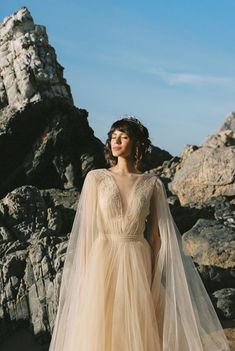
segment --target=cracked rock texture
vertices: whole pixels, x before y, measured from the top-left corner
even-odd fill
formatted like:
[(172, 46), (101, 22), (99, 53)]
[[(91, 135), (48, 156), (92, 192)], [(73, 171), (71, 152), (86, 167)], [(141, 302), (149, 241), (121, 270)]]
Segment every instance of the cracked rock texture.
[[(14, 190), (0, 201), (0, 227), (3, 234), (0, 238), (0, 323), (0, 333), (1, 339), (12, 331), (19, 325), (29, 325), (34, 335), (39, 338), (41, 342), (48, 342), (56, 313), (62, 271), (67, 245), (69, 233), (71, 228), (79, 195), (73, 191), (41, 191), (32, 186), (23, 186)], [(64, 205), (58, 204), (58, 199), (65, 197)]]
[(235, 196), (235, 132), (234, 128), (235, 122), (235, 114), (231, 113), (227, 117), (218, 131), (207, 138), (203, 144), (192, 152), (182, 159), (182, 163), (176, 172), (172, 180), (170, 187), (173, 193), (174, 193), (179, 197), (181, 205), (196, 203), (201, 204), (211, 198), (222, 195), (231, 196)]
[(90, 127), (87, 119), (88, 115), (87, 111), (74, 106), (70, 88), (63, 76), (63, 68), (57, 61), (55, 49), (49, 44), (45, 26), (35, 24), (27, 8), (23, 7), (12, 15), (4, 19), (0, 26), (0, 149), (5, 151), (0, 153), (1, 170), (0, 175), (0, 197), (16, 187), (25, 184), (29, 184), (44, 188), (56, 187), (62, 189), (76, 188), (80, 189), (87, 171), (96, 167), (100, 167), (104, 164), (103, 145), (94, 135), (93, 131)]

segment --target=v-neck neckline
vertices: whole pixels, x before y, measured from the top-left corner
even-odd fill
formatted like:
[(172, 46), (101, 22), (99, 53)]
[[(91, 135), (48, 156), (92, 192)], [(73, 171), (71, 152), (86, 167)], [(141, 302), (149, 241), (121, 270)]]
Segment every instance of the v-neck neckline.
[(112, 172), (105, 168), (104, 167), (105, 172), (109, 174), (111, 179), (112, 179), (113, 184), (114, 184), (118, 194), (120, 206), (121, 216), (122, 218), (126, 217), (131, 206), (133, 200), (134, 192), (137, 188), (137, 187), (141, 180), (142, 179), (146, 177), (146, 174), (139, 174), (130, 192), (129, 199), (130, 199), (127, 204), (127, 208), (124, 214), (123, 209), (123, 200), (122, 198), (120, 189), (116, 180), (112, 173)]

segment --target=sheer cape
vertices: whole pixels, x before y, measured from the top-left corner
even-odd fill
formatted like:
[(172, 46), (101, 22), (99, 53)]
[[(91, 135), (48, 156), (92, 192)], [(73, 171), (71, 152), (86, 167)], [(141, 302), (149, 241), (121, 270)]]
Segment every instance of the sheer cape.
[[(146, 297), (151, 298), (150, 305), (154, 310), (154, 319), (151, 314), (152, 327), (157, 329), (156, 334), (159, 339), (158, 343), (145, 344), (139, 337), (140, 331), (135, 334), (135, 338), (128, 344), (128, 349), (121, 348), (122, 343), (121, 339), (119, 347), (114, 342), (107, 347), (106, 340), (106, 330), (98, 327), (103, 325), (104, 315), (103, 306), (105, 294), (99, 297), (101, 302), (97, 303), (97, 294), (103, 291), (102, 281), (102, 272), (98, 271), (97, 280), (93, 281), (95, 277), (89, 276), (94, 268), (90, 262), (94, 256), (100, 230), (99, 209), (101, 199), (100, 184), (106, 183), (102, 191), (104, 198), (111, 191), (113, 195), (114, 205), (121, 201), (115, 182), (111, 180), (107, 170), (91, 170), (86, 176), (80, 197), (70, 237), (63, 271), (58, 308), (49, 351), (70, 351), (78, 349), (80, 351), (202, 351), (230, 351), (228, 343), (222, 327), (206, 290), (190, 256), (186, 256), (183, 249), (181, 236), (172, 217), (167, 200), (165, 188), (161, 180), (154, 175), (146, 174), (139, 180), (135, 190), (139, 189), (139, 194), (135, 201), (135, 194), (133, 190), (132, 206), (138, 203), (142, 216), (147, 218), (148, 211), (144, 212), (152, 199), (155, 205), (154, 215), (157, 220), (158, 228), (150, 232), (152, 236), (159, 234), (161, 239), (161, 248), (154, 257), (153, 263), (152, 276), (145, 281), (146, 291), (151, 291), (151, 295), (143, 295), (143, 305)], [(87, 318), (85, 325), (80, 325), (84, 338), (80, 345), (76, 344), (76, 333), (79, 324), (75, 326), (78, 311), (82, 317), (87, 310), (81, 307), (85, 300), (89, 300), (89, 321)], [(138, 248), (149, 254), (151, 250), (146, 239), (141, 239)], [(130, 217), (130, 211), (127, 224), (131, 226), (133, 221), (141, 221), (136, 216)], [(137, 248), (137, 241), (131, 247), (133, 257)], [(152, 334), (148, 334), (143, 322), (142, 329), (149, 339)], [(83, 284), (87, 285), (86, 296), (84, 296)], [(130, 234), (123, 235), (123, 241), (132, 234), (133, 230)], [(147, 317), (143, 315), (142, 321), (150, 321)], [(128, 246), (122, 246), (122, 255)], [(145, 264), (148, 265), (148, 257)], [(80, 310), (76, 309), (80, 304)], [(155, 323), (155, 316), (157, 321), (157, 326)], [(116, 251), (112, 251), (113, 256)]]

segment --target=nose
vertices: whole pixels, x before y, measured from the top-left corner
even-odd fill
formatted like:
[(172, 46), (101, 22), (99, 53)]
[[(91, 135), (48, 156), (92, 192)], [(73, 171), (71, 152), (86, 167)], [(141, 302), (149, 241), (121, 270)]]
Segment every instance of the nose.
[(115, 139), (114, 146), (116, 144), (120, 144), (121, 142), (121, 137), (117, 136)]

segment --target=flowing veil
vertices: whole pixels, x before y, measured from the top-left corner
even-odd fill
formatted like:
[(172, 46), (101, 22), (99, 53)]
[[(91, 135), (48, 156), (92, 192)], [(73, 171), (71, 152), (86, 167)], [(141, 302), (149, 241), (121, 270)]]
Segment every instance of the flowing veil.
[(85, 272), (88, 262), (88, 256), (93, 243), (97, 235), (96, 224), (96, 215), (97, 199), (95, 178), (90, 170), (86, 176), (80, 195), (75, 217), (69, 239), (63, 271), (60, 289), (59, 301), (49, 351), (65, 351), (67, 333), (73, 319), (73, 310), (79, 303), (82, 284)]
[[(157, 216), (161, 245), (160, 251), (155, 257), (152, 283), (151, 288), (155, 311), (158, 323), (162, 349), (157, 351), (230, 351), (225, 334), (207, 292), (190, 256), (186, 256), (183, 250), (181, 236), (172, 217), (167, 200), (165, 188), (161, 180), (157, 177), (154, 185), (153, 194), (156, 205), (155, 215)], [(74, 308), (79, 305), (81, 289), (85, 272), (89, 264), (88, 256), (98, 232), (96, 225), (97, 207), (97, 186), (94, 172), (90, 171), (86, 176), (80, 197), (68, 245), (61, 283), (59, 302), (49, 351), (66, 351), (66, 339), (70, 337), (67, 331), (73, 326)]]
[(167, 200), (165, 188), (159, 177), (156, 182), (156, 186), (154, 190), (154, 195), (157, 206), (156, 212), (161, 240), (161, 248), (156, 258), (155, 265), (155, 271), (152, 284), (152, 291), (157, 318), (159, 325), (159, 334), (161, 335), (163, 351), (226, 351), (230, 350), (226, 336), (207, 292), (191, 257), (186, 255), (183, 249), (181, 235), (172, 217)]

